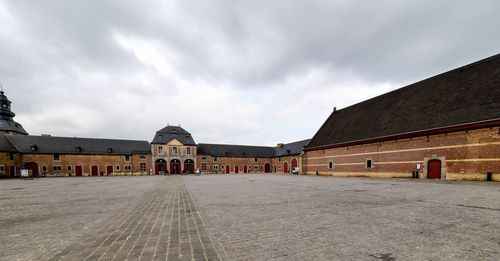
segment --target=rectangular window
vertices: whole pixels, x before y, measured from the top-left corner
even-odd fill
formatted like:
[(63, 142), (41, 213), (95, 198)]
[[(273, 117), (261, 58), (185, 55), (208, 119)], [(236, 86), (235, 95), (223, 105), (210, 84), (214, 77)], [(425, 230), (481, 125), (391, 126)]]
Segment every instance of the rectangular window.
[(54, 162), (55, 161), (59, 161), (60, 159), (60, 155), (58, 154), (54, 154), (53, 157)]
[(130, 155), (125, 155), (125, 161), (130, 161)]
[(3, 173), (5, 172), (5, 168), (4, 165), (0, 165), (0, 173), (4, 174)]
[(202, 163), (201, 165), (201, 169), (202, 171), (206, 171), (207, 169), (207, 163)]
[(213, 165), (213, 170), (218, 170), (218, 165)]
[(61, 166), (52, 166), (52, 170), (55, 171), (61, 171), (62, 170)]
[(12, 153), (9, 153), (9, 160), (13, 161), (14, 159), (14, 153), (10, 152)]
[(366, 162), (365, 167), (368, 169), (373, 168), (373, 164), (372, 159), (367, 159)]
[(146, 163), (140, 163), (140, 170), (141, 172), (145, 172), (146, 170)]
[(125, 165), (124, 169), (126, 170), (124, 171), (131, 171), (132, 170), (132, 166), (130, 165)]
[(331, 169), (333, 169), (334, 165), (332, 161), (331, 160), (328, 164), (328, 168)]
[(161, 155), (163, 154), (163, 147), (162, 146), (158, 146), (158, 154)]
[(254, 158), (254, 162), (257, 162), (259, 160), (256, 158)]
[(47, 172), (47, 166), (42, 166), (42, 172)]
[(120, 170), (120, 166), (118, 165), (116, 165), (115, 168), (116, 171), (119, 171)]
[(218, 158), (217, 160), (217, 157), (214, 157), (213, 160), (213, 162), (217, 162)]
[(186, 152), (186, 154), (191, 155), (191, 148), (189, 147), (187, 147)]
[(172, 149), (173, 153), (173, 155), (177, 155), (178, 153), (178, 148), (177, 147), (173, 147)]
[(67, 170), (70, 171), (72, 170), (72, 166), (70, 164), (68, 167), (67, 165)]

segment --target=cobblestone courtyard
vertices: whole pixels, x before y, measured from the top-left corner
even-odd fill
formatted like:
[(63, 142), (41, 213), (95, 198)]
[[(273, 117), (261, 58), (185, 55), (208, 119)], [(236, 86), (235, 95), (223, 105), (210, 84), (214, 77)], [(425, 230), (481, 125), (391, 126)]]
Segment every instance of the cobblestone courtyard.
[(210, 175), (204, 176), (44, 178), (31, 181), (13, 180), (0, 180), (0, 260), (124, 260), (358, 260), (500, 260), (500, 183), (418, 181), (410, 180), (320, 177), (280, 175), (241, 174), (237, 175)]

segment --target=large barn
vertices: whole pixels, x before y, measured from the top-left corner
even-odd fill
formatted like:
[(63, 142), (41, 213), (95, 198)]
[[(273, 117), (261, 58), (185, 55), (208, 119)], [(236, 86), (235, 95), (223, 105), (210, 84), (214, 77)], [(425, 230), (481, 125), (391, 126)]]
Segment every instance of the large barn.
[(427, 79), (339, 110), (334, 110), (318, 131), (304, 150), (303, 161), (304, 173), (316, 175), (388, 177), (417, 177), (426, 179), (500, 180), (500, 55), (496, 55)]

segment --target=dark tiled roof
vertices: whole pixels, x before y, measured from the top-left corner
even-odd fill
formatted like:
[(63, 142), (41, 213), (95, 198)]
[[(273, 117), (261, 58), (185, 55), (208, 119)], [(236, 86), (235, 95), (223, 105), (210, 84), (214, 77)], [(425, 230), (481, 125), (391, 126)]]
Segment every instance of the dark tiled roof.
[(77, 154), (120, 155), (129, 155), (135, 153), (140, 153), (147, 154), (151, 153), (150, 145), (147, 141), (127, 140), (104, 139), (82, 138), (62, 137), (40, 136), (10, 135), (7, 138), (17, 150), (23, 153), (39, 153), (62, 154)]
[(312, 139), (307, 148), (347, 143), (360, 140), (365, 140), (401, 134), (465, 124), (489, 120), (500, 119), (500, 54), (499, 54), (410, 85), (337, 111), (331, 114)]
[(156, 132), (156, 134), (152, 142), (154, 144), (165, 144), (175, 139), (185, 145), (196, 145), (196, 144), (190, 133), (185, 130), (179, 126), (168, 126)]
[(301, 154), (303, 150), (304, 147), (309, 143), (311, 139), (305, 139), (307, 140), (303, 140), (291, 143), (285, 144), (281, 147), (276, 147), (275, 149), (274, 156), (281, 157), (279, 156), (294, 155)]
[(0, 151), (3, 152), (18, 152), (18, 151), (11, 143), (8, 139), (5, 134), (0, 133)]
[(11, 132), (26, 135), (28, 134), (24, 129), (21, 124), (18, 123), (13, 120), (14, 115), (16, 114), (11, 111), (11, 102), (5, 95), (3, 91), (0, 91), (0, 131)]
[(217, 157), (272, 157), (274, 152), (274, 147), (256, 146), (236, 145), (214, 144), (207, 144), (199, 143), (197, 150), (197, 154), (202, 155), (209, 155)]

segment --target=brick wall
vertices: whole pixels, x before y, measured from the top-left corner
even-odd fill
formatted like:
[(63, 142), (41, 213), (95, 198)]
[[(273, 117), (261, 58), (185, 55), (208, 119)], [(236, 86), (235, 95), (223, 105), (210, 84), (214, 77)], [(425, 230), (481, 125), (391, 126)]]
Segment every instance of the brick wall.
[(0, 152), (0, 177), (11, 177), (20, 176), (20, 172), (22, 161), (22, 155), (18, 153), (12, 153), (12, 155), (8, 152)]
[[(129, 161), (127, 161), (124, 155), (83, 155), (61, 154), (59, 156), (59, 160), (54, 160), (54, 154), (24, 154), (22, 157), (22, 165), (28, 162), (34, 162), (38, 164), (40, 174), (52, 175), (75, 176), (75, 166), (82, 166), (83, 176), (91, 176), (91, 166), (97, 166), (99, 175), (107, 175), (107, 166), (112, 166), (114, 174), (127, 173), (140, 173), (144, 174), (148, 173), (151, 168), (151, 154), (134, 154), (131, 156)], [(141, 163), (144, 163), (146, 168), (146, 172), (141, 172)], [(60, 166), (61, 170), (54, 170), (54, 166)], [(128, 170), (126, 166), (131, 166)]]
[[(427, 161), (438, 158), (442, 163), (442, 170), (441, 177), (445, 179), (485, 180), (488, 172), (492, 172), (494, 180), (500, 180), (500, 131), (497, 127), (421, 137), (353, 146), (311, 151), (306, 151), (303, 156), (303, 169), (306, 174), (314, 174), (325, 175), (348, 176), (393, 177), (411, 177), (413, 171), (418, 170), (420, 178), (426, 178), (427, 172)], [(373, 168), (367, 168), (365, 163), (368, 159), (372, 160)], [(334, 165), (330, 169), (329, 161)], [(420, 169), (417, 168), (419, 163)]]

